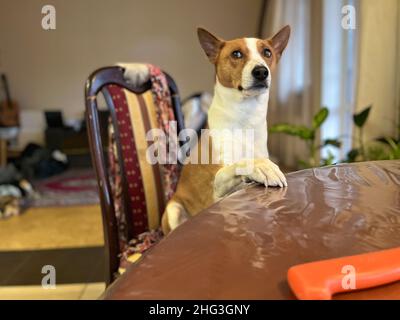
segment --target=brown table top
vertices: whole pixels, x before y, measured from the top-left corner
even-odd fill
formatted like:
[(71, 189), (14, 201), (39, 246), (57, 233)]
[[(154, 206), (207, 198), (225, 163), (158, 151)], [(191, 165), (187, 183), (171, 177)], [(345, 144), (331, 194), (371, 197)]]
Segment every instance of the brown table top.
[[(297, 264), (319, 260), (363, 253), (400, 246), (400, 161), (381, 161), (341, 165), (305, 170), (287, 174), (288, 188), (284, 189), (255, 186), (239, 191), (215, 204), (178, 228), (147, 253), (139, 263), (130, 267), (105, 293), (105, 299), (293, 299), (286, 277), (288, 268)], [(340, 295), (335, 298), (385, 298), (400, 299), (400, 281), (383, 287)]]

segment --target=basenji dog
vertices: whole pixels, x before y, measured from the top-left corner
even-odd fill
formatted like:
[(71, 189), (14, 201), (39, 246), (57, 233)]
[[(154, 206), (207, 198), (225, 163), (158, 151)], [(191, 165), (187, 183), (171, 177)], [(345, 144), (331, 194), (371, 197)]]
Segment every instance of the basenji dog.
[[(254, 138), (252, 144), (253, 158), (242, 157), (233, 162), (223, 160), (219, 163), (203, 164), (187, 164), (183, 166), (176, 192), (167, 205), (162, 218), (162, 228), (165, 235), (180, 225), (190, 217), (198, 213), (220, 199), (241, 188), (249, 182), (258, 183), (268, 187), (287, 187), (287, 182), (284, 175), (276, 164), (269, 159), (268, 146), (267, 111), (272, 75), (288, 42), (290, 34), (290, 27), (286, 26), (269, 39), (243, 38), (225, 41), (202, 28), (198, 28), (198, 36), (200, 43), (208, 58), (215, 68), (215, 85), (213, 99), (208, 114), (208, 129), (214, 132), (241, 130), (252, 130)], [(125, 76), (130, 82), (135, 83), (146, 80), (146, 69), (139, 65), (121, 65), (125, 70)], [(219, 153), (219, 159), (225, 159), (224, 151), (217, 148), (227, 142), (226, 135), (211, 134), (211, 152)], [(234, 146), (237, 142), (231, 134), (231, 142)], [(199, 153), (204, 152), (199, 146)]]

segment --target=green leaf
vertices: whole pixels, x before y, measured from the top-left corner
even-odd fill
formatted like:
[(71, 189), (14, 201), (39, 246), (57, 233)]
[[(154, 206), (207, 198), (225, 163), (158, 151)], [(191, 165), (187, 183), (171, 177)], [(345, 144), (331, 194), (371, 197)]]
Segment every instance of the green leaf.
[(353, 120), (355, 125), (360, 128), (363, 127), (367, 120), (372, 106), (369, 106), (367, 107), (359, 113), (353, 115)]
[(277, 124), (272, 126), (271, 126), (269, 130), (270, 133), (284, 133), (290, 135), (299, 137), (304, 140), (310, 140), (314, 139), (314, 130), (311, 129), (304, 126), (299, 126), (287, 124)]
[(312, 167), (310, 163), (306, 161), (302, 160), (298, 160), (299, 166), (301, 169), (305, 169), (310, 168)]
[(314, 115), (312, 123), (313, 128), (316, 129), (320, 127), (325, 121), (327, 118), (329, 114), (329, 112), (328, 108), (324, 107), (320, 109), (317, 114)]
[(372, 144), (367, 147), (366, 152), (367, 156), (367, 160), (371, 161), (378, 160), (388, 160), (390, 157), (389, 153), (386, 148), (382, 145), (374, 144)]
[(357, 157), (358, 156), (360, 152), (359, 153), (359, 149), (353, 149), (349, 151), (347, 155), (347, 162), (355, 162)]
[(400, 149), (396, 151), (391, 151), (389, 155), (389, 159), (393, 160), (400, 159)]
[(387, 138), (387, 141), (390, 147), (389, 154), (389, 159), (393, 160), (396, 159), (400, 159), (400, 141), (397, 142), (390, 138)]
[(327, 139), (323, 141), (323, 146), (329, 146), (327, 145), (333, 146), (337, 148), (340, 148), (342, 144), (342, 142), (340, 140), (336, 139)]
[(328, 152), (328, 156), (327, 158), (323, 158), (321, 161), (321, 165), (324, 166), (330, 165), (334, 164), (334, 160), (335, 158), (333, 154), (329, 151)]
[(396, 159), (400, 159), (400, 143), (396, 144), (392, 144), (391, 142), (391, 149), (389, 153), (389, 159), (393, 160)]
[(387, 145), (391, 145), (392, 143), (390, 142), (394, 142), (396, 144), (400, 143), (400, 139), (398, 139), (394, 137), (387, 137), (383, 136), (381, 137), (375, 138), (374, 140), (382, 143)]

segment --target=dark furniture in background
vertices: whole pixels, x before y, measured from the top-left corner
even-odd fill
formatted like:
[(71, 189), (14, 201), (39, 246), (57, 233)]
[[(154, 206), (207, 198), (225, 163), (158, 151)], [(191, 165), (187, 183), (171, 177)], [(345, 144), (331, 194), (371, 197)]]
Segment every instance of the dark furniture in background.
[[(91, 165), (90, 153), (88, 137), (85, 118), (82, 121), (81, 129), (77, 130), (73, 128), (65, 125), (61, 111), (45, 111), (46, 122), (47, 126), (45, 132), (45, 143), (47, 148), (51, 150), (57, 149), (63, 152), (67, 155), (72, 167), (90, 167)], [(107, 126), (110, 113), (108, 110), (99, 110), (100, 133), (105, 147), (108, 145), (107, 132)]]
[[(119, 67), (107, 67), (99, 69), (91, 74), (86, 83), (85, 91), (87, 128), (93, 164), (96, 172), (100, 196), (105, 242), (106, 270), (106, 285), (110, 284), (114, 279), (119, 267), (120, 262), (119, 257), (121, 253), (118, 235), (118, 229), (113, 196), (104, 148), (104, 138), (101, 133), (101, 122), (98, 109), (97, 100), (98, 93), (102, 93), (105, 99), (112, 120), (112, 124), (114, 128), (118, 157), (118, 163), (121, 170), (123, 207), (121, 212), (127, 222), (127, 230), (128, 238), (131, 240), (134, 234), (132, 228), (133, 224), (128, 196), (127, 176), (125, 170), (119, 130), (119, 125), (116, 115), (116, 110), (113, 98), (108, 90), (108, 86), (113, 85), (117, 86), (137, 95), (141, 95), (151, 89), (151, 82), (149, 81), (139, 87), (134, 87), (123, 79), (123, 69)], [(178, 132), (184, 127), (183, 120), (180, 108), (180, 100), (177, 87), (174, 81), (168, 74), (164, 73), (166, 77), (171, 95), (172, 103), (178, 127)]]
[[(292, 265), (392, 248), (400, 246), (400, 160), (357, 163), (309, 169), (288, 174), (288, 187), (283, 189), (254, 186), (237, 192), (210, 207), (178, 228), (150, 251), (137, 264), (133, 265), (106, 290), (105, 299), (196, 299), (218, 299), (295, 299), (286, 280), (287, 271)], [(333, 298), (344, 299), (400, 299), (400, 281), (383, 286), (339, 295)]]

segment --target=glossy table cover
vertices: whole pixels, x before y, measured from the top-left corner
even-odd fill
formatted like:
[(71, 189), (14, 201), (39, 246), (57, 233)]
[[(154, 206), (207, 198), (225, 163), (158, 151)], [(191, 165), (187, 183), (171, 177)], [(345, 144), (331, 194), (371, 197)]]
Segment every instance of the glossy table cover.
[[(400, 161), (381, 161), (341, 165), (300, 171), (288, 174), (288, 188), (284, 189), (253, 186), (237, 192), (209, 208), (181, 226), (148, 252), (138, 264), (133, 266), (105, 292), (104, 298), (109, 299), (293, 299), (286, 277), (288, 267), (298, 264), (318, 260), (362, 253), (400, 246)], [(400, 281), (383, 287), (339, 295), (334, 298), (375, 299), (379, 298), (400, 299)]]

